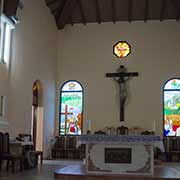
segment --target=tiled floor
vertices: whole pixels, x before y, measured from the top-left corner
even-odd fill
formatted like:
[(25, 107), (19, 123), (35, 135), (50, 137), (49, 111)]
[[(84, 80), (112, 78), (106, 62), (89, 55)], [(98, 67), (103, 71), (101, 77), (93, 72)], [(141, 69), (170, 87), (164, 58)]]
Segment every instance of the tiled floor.
[[(38, 166), (38, 168), (31, 169), (22, 171), (23, 172), (17, 172), (14, 174), (10, 173), (6, 173), (6, 171), (4, 170), (0, 172), (0, 180), (53, 180), (54, 178), (54, 173), (53, 175), (54, 170), (62, 168), (66, 166), (66, 165), (73, 164), (82, 164), (82, 162), (80, 161), (65, 161), (45, 160), (44, 162), (43, 160), (43, 165), (42, 167)], [(180, 171), (180, 163), (165, 163), (164, 166), (167, 166), (172, 167), (179, 171)]]
[(54, 173), (53, 175), (54, 170), (65, 167), (66, 165), (71, 164), (76, 164), (83, 163), (80, 161), (50, 161), (45, 160), (44, 162), (43, 160), (43, 164), (42, 168), (39, 164), (38, 168), (28, 169), (30, 170), (25, 170), (21, 172), (17, 172), (13, 174), (11, 172), (7, 173), (6, 172), (4, 168), (0, 173), (0, 180), (53, 180), (54, 178), (53, 179)]
[(178, 163), (170, 162), (172, 163), (166, 163), (163, 165), (174, 168), (180, 172), (180, 162)]

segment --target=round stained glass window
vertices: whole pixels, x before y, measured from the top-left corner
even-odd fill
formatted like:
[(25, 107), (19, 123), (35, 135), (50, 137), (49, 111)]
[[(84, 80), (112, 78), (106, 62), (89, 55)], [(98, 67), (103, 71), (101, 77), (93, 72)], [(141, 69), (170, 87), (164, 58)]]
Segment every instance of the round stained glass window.
[(128, 56), (131, 52), (131, 46), (125, 41), (118, 41), (113, 47), (113, 51), (114, 55), (115, 55), (119, 58), (124, 58)]

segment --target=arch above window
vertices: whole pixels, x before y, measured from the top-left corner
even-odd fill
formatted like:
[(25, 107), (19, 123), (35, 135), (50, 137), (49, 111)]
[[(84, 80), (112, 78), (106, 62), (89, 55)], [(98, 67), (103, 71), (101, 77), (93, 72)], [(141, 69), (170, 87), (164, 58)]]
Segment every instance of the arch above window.
[(83, 89), (82, 85), (78, 82), (74, 80), (72, 80), (65, 82), (62, 86), (60, 92), (60, 104), (59, 123), (60, 130), (59, 134), (62, 135), (80, 135), (82, 134), (82, 130), (83, 110)]
[(180, 136), (180, 79), (178, 78), (174, 78), (169, 80), (165, 83), (163, 90), (163, 108), (164, 132), (164, 136)]
[(76, 81), (72, 80), (73, 81), (64, 82), (66, 83), (62, 86), (62, 90), (60, 91), (83, 91), (83, 89), (80, 83)]

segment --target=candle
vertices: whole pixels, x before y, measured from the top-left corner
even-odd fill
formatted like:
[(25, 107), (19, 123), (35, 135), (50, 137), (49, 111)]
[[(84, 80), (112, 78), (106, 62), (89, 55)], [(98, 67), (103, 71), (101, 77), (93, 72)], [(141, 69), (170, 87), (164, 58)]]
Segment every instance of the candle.
[(152, 129), (154, 132), (155, 134), (156, 128), (156, 121), (154, 119), (153, 124), (153, 128)]
[(91, 131), (91, 120), (88, 120), (88, 126), (87, 130)]

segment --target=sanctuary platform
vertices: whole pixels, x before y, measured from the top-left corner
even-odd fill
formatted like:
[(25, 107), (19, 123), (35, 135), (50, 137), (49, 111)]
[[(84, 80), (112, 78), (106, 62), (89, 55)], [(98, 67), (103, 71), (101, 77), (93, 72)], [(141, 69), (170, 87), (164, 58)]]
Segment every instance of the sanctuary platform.
[(148, 176), (128, 175), (124, 175), (106, 174), (88, 174), (87, 175), (85, 166), (80, 164), (78, 165), (69, 165), (61, 169), (55, 171), (54, 174), (54, 178), (57, 180), (99, 180), (141, 180), (180, 180), (180, 172), (173, 168), (164, 166), (155, 166), (154, 169), (154, 173), (152, 176)]

